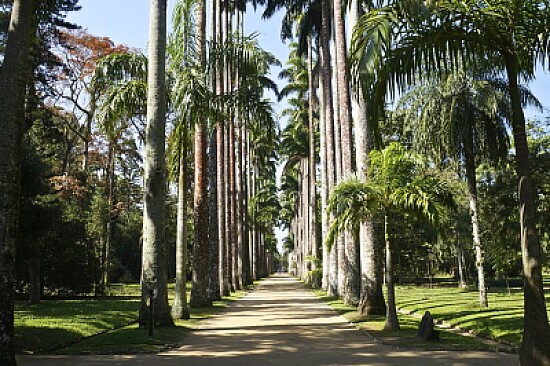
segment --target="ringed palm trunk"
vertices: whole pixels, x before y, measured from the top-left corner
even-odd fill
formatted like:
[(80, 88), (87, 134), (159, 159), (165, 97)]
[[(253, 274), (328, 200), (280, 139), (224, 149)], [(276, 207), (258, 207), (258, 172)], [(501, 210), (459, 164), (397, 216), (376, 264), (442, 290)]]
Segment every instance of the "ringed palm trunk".
[(227, 125), (224, 134), (224, 138), (226, 142), (224, 148), (224, 168), (226, 172), (226, 184), (224, 188), (225, 208), (224, 217), (225, 215), (226, 254), (226, 268), (228, 278), (228, 282), (230, 293), (235, 291), (233, 280), (233, 241), (232, 229), (231, 192), (231, 165), (229, 156), (231, 144), (229, 131), (230, 127)]
[(548, 347), (548, 339), (550, 339), (550, 329), (544, 295), (543, 286), (541, 256), (541, 248), (537, 232), (535, 214), (536, 210), (535, 206), (530, 167), (528, 158), (529, 154), (526, 133), (525, 122), (518, 83), (518, 60), (512, 55), (505, 55), (505, 59), (513, 112), (512, 125), (516, 154), (516, 168), (519, 180), (519, 193), (520, 215), (522, 260), (524, 279), (524, 331), (519, 356), (519, 365), (524, 366), (541, 366), (550, 364), (550, 347)]
[[(325, 109), (321, 112), (325, 114), (326, 140), (326, 152), (327, 198), (335, 184), (336, 172), (334, 143), (335, 139), (334, 134), (334, 110), (333, 105), (332, 82), (330, 47), (330, 6), (328, 1), (322, 1), (322, 24), (320, 37), (321, 63), (321, 74), (323, 89), (323, 96)], [(327, 294), (332, 296), (337, 295), (337, 275), (336, 271), (337, 255), (337, 250), (335, 245), (331, 251), (327, 256), (328, 278)], [(329, 214), (326, 228), (327, 232), (333, 220), (332, 214)]]
[(165, 70), (166, 48), (166, 0), (151, 0), (149, 57), (148, 72), (148, 86), (147, 119), (144, 164), (144, 199), (141, 289), (142, 293), (140, 313), (140, 325), (148, 324), (150, 307), (148, 300), (152, 295), (154, 304), (154, 321), (159, 325), (173, 325), (168, 303), (167, 288), (167, 280), (165, 250), (165, 119), (166, 109)]
[(455, 228), (456, 232), (456, 237), (457, 259), (458, 264), (459, 280), (459, 288), (463, 289), (467, 287), (466, 281), (464, 273), (463, 258), (463, 250), (459, 235), (459, 230)]
[(231, 223), (230, 228), (232, 247), (231, 246), (232, 268), (232, 282), (235, 290), (240, 290), (240, 282), (238, 270), (238, 253), (237, 230), (237, 217), (236, 186), (236, 170), (235, 133), (235, 124), (232, 115), (229, 124), (229, 138), (230, 142), (229, 147), (229, 164), (230, 172), (229, 176), (230, 180), (229, 188), (230, 196), (230, 211)]
[(208, 198), (206, 192), (207, 178), (206, 143), (206, 138), (202, 123), (197, 123), (195, 134), (195, 183), (194, 206), (194, 216), (195, 221), (194, 230), (193, 263), (193, 278), (190, 302), (190, 307), (206, 307), (211, 306), (212, 302), (208, 294), (209, 280), (208, 270), (209, 268), (209, 253), (208, 224), (209, 217), (208, 212)]
[(386, 215), (384, 219), (384, 230), (386, 258), (386, 275), (387, 297), (387, 311), (385, 323), (384, 328), (386, 330), (396, 330), (400, 329), (397, 314), (395, 299), (394, 272), (393, 266), (392, 249), (390, 243), (390, 239), (388, 227), (388, 216)]
[[(335, 167), (335, 186), (343, 179), (342, 174), (342, 146), (340, 117), (339, 113), (340, 107), (339, 103), (340, 101), (337, 74), (337, 64), (336, 51), (334, 48), (331, 55), (332, 59), (332, 66), (331, 70), (332, 74), (333, 96), (332, 100), (333, 104), (334, 122), (334, 149), (335, 153), (334, 157)], [(336, 238), (335, 247), (335, 252), (331, 259), (331, 272), (335, 282), (335, 289), (338, 296), (343, 297), (344, 295), (346, 275), (345, 272), (346, 265), (345, 248), (345, 233), (343, 232)]]
[(189, 309), (187, 303), (187, 237), (187, 221), (188, 217), (187, 210), (187, 191), (188, 187), (187, 176), (187, 147), (183, 146), (181, 150), (181, 155), (179, 161), (178, 192), (177, 219), (176, 244), (176, 279), (174, 299), (171, 311), (173, 319), (189, 319), (190, 315)]
[(2, 125), (0, 132), (0, 188), (0, 236), (0, 364), (8, 366), (16, 365), (14, 338), (14, 294), (15, 272), (15, 244), (18, 227), (20, 187), (20, 173), (22, 126), (24, 118), (25, 88), (25, 81), (30, 43), (30, 35), (32, 16), (32, 0), (15, 0), (13, 4), (3, 65), (0, 74), (0, 118)]
[(467, 129), (465, 145), (465, 161), (466, 175), (468, 187), (470, 211), (471, 216), (473, 241), (476, 257), (476, 265), (478, 276), (478, 286), (480, 307), (488, 307), (487, 295), (484, 272), (484, 263), (483, 250), (480, 237), (478, 206), (477, 182), (475, 170), (475, 158), (473, 148), (473, 133), (471, 123)]
[[(228, 296), (230, 293), (227, 265), (227, 245), (228, 241), (225, 230), (226, 224), (225, 212), (226, 210), (226, 194), (225, 189), (226, 185), (225, 152), (225, 135), (224, 131), (225, 127), (223, 121), (219, 120), (216, 125), (217, 139), (217, 197), (218, 201), (217, 205), (218, 209), (219, 268), (219, 272), (221, 291), (222, 296)], [(222, 0), (214, 0), (216, 10), (215, 14), (216, 18), (216, 41), (219, 45), (222, 41), (223, 32), (222, 15)], [(216, 78), (216, 95), (222, 95), (224, 88), (223, 60), (217, 59), (218, 72)]]
[(116, 141), (109, 141), (108, 166), (108, 171), (107, 175), (108, 183), (108, 214), (105, 237), (105, 244), (102, 249), (103, 250), (102, 257), (102, 272), (101, 291), (103, 295), (105, 292), (109, 286), (110, 256), (114, 233), (114, 219), (113, 215), (114, 205), (115, 175), (115, 151)]
[[(190, 307), (206, 307), (211, 306), (212, 302), (208, 293), (209, 283), (209, 251), (208, 226), (209, 222), (208, 207), (207, 185), (208, 169), (207, 165), (208, 161), (206, 150), (207, 152), (206, 122), (202, 120), (195, 123), (195, 163), (194, 224), (193, 269), (193, 276), (190, 303)], [(201, 0), (198, 5), (197, 10), (197, 17), (198, 53), (203, 65), (205, 61), (206, 23), (206, 5), (205, 0)]]
[[(319, 78), (319, 109), (320, 149), (320, 159), (321, 181), (320, 191), (321, 207), (321, 242), (324, 243), (328, 230), (328, 221), (329, 217), (327, 213), (328, 180), (327, 171), (327, 158), (326, 135), (326, 117), (325, 96), (324, 79), (321, 74)], [(329, 275), (328, 266), (329, 258), (327, 249), (322, 247), (322, 274), (321, 287), (324, 292), (328, 291)]]
[(241, 196), (241, 216), (242, 226), (241, 230), (242, 242), (242, 267), (243, 285), (251, 285), (252, 283), (250, 263), (249, 240), (248, 202), (248, 187), (247, 180), (248, 182), (247, 172), (249, 170), (244, 168), (247, 167), (247, 161), (248, 157), (246, 153), (246, 123), (242, 122), (239, 143), (241, 147), (241, 185), (242, 189)]
[[(310, 229), (308, 242), (310, 242), (311, 250), (311, 255), (313, 259), (311, 267), (312, 273), (316, 274), (317, 265), (316, 260), (318, 256), (317, 229), (317, 199), (316, 176), (316, 129), (314, 117), (314, 111), (318, 106), (314, 89), (313, 74), (313, 52), (312, 37), (308, 36), (308, 78), (309, 100), (309, 175), (309, 189), (310, 193), (309, 198), (309, 225)], [(317, 288), (320, 284), (320, 278), (312, 278), (312, 284)]]
[[(339, 105), (339, 119), (341, 127), (342, 175), (343, 178), (348, 177), (353, 173), (352, 156), (351, 109), (351, 104), (349, 82), (349, 77), (347, 71), (347, 52), (345, 22), (343, 14), (343, 5), (342, 0), (334, 0), (334, 7), (335, 49), (335, 54), (337, 61), (337, 74)], [(345, 275), (344, 290), (344, 302), (348, 305), (355, 306), (359, 303), (360, 289), (359, 253), (355, 237), (350, 232), (346, 232), (344, 238), (344, 271)]]
[(219, 267), (220, 260), (219, 255), (218, 222), (217, 191), (217, 150), (216, 129), (214, 129), (210, 138), (209, 155), (209, 186), (210, 188), (208, 197), (209, 201), (209, 241), (210, 245), (209, 260), (209, 264), (210, 268), (209, 273), (209, 294), (212, 301), (221, 300), (220, 274)]
[[(381, 272), (377, 267), (380, 262), (377, 257), (377, 251), (376, 249), (379, 244), (376, 239), (375, 231), (375, 226), (371, 219), (360, 224), (359, 237), (360, 279), (361, 288), (359, 300), (358, 312), (362, 315), (385, 315), (386, 307), (383, 294)], [(354, 125), (357, 179), (363, 182), (367, 182), (368, 155), (373, 145), (371, 139), (371, 129), (367, 120), (367, 115), (366, 104), (360, 86), (354, 95), (351, 95), (351, 102)], [(361, 8), (358, 0), (353, 0), (349, 12), (349, 29), (352, 29), (358, 21), (361, 14)]]

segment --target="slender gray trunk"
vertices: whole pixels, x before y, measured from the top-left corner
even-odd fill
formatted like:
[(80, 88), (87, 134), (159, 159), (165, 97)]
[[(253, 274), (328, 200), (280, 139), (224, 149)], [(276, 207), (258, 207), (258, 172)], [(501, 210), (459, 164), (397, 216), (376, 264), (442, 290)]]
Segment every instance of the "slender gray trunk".
[(456, 233), (455, 232), (456, 238), (457, 260), (458, 266), (459, 284), (459, 288), (463, 289), (467, 287), (467, 286), (464, 273), (463, 258), (463, 251), (462, 244), (460, 240), (459, 231), (458, 229), (455, 229)]
[(472, 226), (472, 232), (473, 240), (476, 256), (476, 265), (478, 276), (478, 286), (480, 307), (488, 307), (487, 294), (484, 272), (484, 260), (483, 251), (480, 234), (478, 207), (477, 192), (477, 181), (475, 173), (475, 159), (473, 149), (473, 133), (471, 125), (466, 136), (465, 163), (466, 175), (468, 187), (470, 211)]
[[(326, 166), (327, 182), (327, 199), (336, 182), (336, 168), (334, 142), (335, 144), (333, 95), (330, 48), (330, 24), (331, 10), (328, 1), (322, 1), (322, 24), (320, 37), (321, 63), (321, 73), (323, 89), (323, 96), (325, 109), (321, 112), (325, 114), (326, 140), (326, 158), (327, 162)], [(329, 274), (327, 292), (330, 295), (337, 295), (337, 256), (338, 252), (335, 245), (333, 248), (328, 255), (328, 272)], [(327, 229), (333, 220), (332, 214), (328, 216)]]
[[(383, 280), (380, 275), (381, 271), (377, 270), (377, 266), (380, 262), (377, 258), (377, 252), (376, 248), (380, 244), (376, 242), (377, 236), (374, 232), (375, 226), (371, 219), (360, 225), (359, 236), (360, 280), (361, 290), (358, 310), (361, 315), (384, 315), (386, 310), (383, 293), (382, 284)], [(367, 108), (360, 84), (355, 94), (351, 94), (351, 103), (354, 126), (356, 162), (356, 170), (357, 178), (363, 182), (367, 182), (368, 156), (373, 145), (371, 129), (367, 119)], [(348, 23), (349, 29), (353, 29), (362, 14), (361, 3), (357, 0), (353, 0), (348, 15)]]
[(166, 0), (151, 0), (148, 76), (148, 87), (147, 118), (144, 163), (144, 198), (142, 264), (141, 287), (142, 295), (140, 313), (140, 324), (145, 325), (149, 320), (150, 305), (148, 301), (152, 294), (155, 305), (154, 322), (160, 325), (173, 325), (168, 303), (167, 286), (165, 235), (165, 141), (165, 124), (166, 102), (165, 75), (166, 45)]
[(384, 220), (385, 230), (384, 228), (385, 236), (386, 264), (386, 276), (387, 298), (387, 311), (385, 323), (384, 328), (386, 330), (396, 330), (400, 329), (397, 314), (395, 299), (394, 274), (392, 253), (392, 249), (390, 243), (390, 239), (388, 227), (389, 222), (387, 216), (385, 216)]
[(177, 216), (176, 241), (176, 279), (174, 299), (171, 311), (173, 319), (189, 319), (190, 315), (189, 309), (187, 305), (187, 225), (188, 216), (187, 209), (188, 189), (187, 174), (187, 147), (183, 146), (181, 150), (181, 154), (179, 162), (178, 189)]

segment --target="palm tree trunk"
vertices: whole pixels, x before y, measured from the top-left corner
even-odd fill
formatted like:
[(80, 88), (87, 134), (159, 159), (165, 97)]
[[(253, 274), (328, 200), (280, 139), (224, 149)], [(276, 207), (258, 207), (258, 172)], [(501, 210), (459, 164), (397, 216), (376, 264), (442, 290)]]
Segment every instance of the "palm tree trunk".
[(242, 175), (243, 171), (242, 166), (242, 145), (241, 130), (238, 125), (236, 128), (236, 158), (235, 181), (235, 216), (236, 222), (235, 226), (236, 234), (236, 248), (237, 270), (238, 288), (242, 288), (246, 285), (245, 283), (243, 269), (243, 258), (242, 254), (243, 250), (243, 231), (242, 208)]
[(234, 245), (232, 232), (231, 227), (232, 229), (231, 192), (231, 165), (229, 156), (231, 144), (229, 131), (231, 127), (227, 126), (224, 132), (224, 139), (226, 142), (224, 148), (224, 167), (226, 174), (226, 178), (224, 190), (225, 206), (225, 226), (226, 248), (226, 268), (228, 280), (228, 284), (230, 292), (234, 292), (235, 290), (233, 279), (233, 260), (232, 262), (233, 254), (233, 245)]
[(206, 138), (203, 123), (197, 123), (195, 126), (195, 167), (194, 222), (193, 271), (192, 287), (190, 301), (190, 306), (198, 308), (211, 306), (212, 302), (208, 293), (209, 284), (208, 279), (209, 261), (208, 216), (207, 177)]
[(237, 220), (236, 183), (236, 165), (235, 138), (236, 140), (235, 131), (234, 117), (230, 115), (229, 128), (229, 166), (230, 172), (229, 177), (230, 181), (229, 186), (230, 215), (231, 221), (230, 229), (232, 246), (231, 250), (232, 264), (232, 282), (235, 290), (240, 290), (240, 281), (238, 269), (238, 253), (237, 230)]
[(113, 214), (114, 208), (115, 173), (115, 157), (116, 141), (109, 141), (108, 164), (107, 174), (108, 186), (108, 204), (106, 232), (103, 253), (102, 280), (102, 292), (104, 295), (106, 290), (109, 286), (110, 256), (114, 233), (114, 218)]
[(460, 240), (459, 231), (458, 229), (455, 229), (456, 233), (456, 240), (457, 256), (459, 280), (459, 288), (463, 289), (467, 287), (467, 286), (464, 273), (463, 258), (463, 250), (462, 245)]
[(308, 218), (309, 206), (309, 184), (308, 161), (305, 157), (301, 162), (302, 192), (302, 198), (300, 204), (300, 208), (302, 220), (302, 232), (302, 275), (301, 277), (303, 281), (307, 281), (308, 274), (308, 270), (307, 265), (308, 261), (307, 258), (309, 254), (308, 247), (309, 249), (309, 227), (308, 223), (309, 217)]
[[(310, 244), (312, 261), (311, 268), (313, 274), (316, 273), (317, 266), (316, 259), (318, 256), (317, 229), (317, 202), (316, 179), (316, 140), (315, 135), (316, 129), (314, 117), (314, 108), (317, 109), (317, 104), (315, 93), (313, 78), (313, 53), (312, 36), (308, 36), (308, 79), (309, 101), (309, 107), (308, 111), (309, 117), (309, 190), (309, 235), (308, 240)], [(319, 287), (320, 278), (312, 278), (312, 286)]]
[[(343, 180), (342, 160), (343, 156), (342, 145), (342, 125), (340, 119), (340, 103), (341, 99), (338, 81), (338, 58), (336, 54), (335, 39), (336, 29), (335, 31), (334, 12), (335, 5), (333, 1), (332, 24), (333, 48), (331, 53), (332, 61), (332, 78), (333, 94), (334, 132), (335, 168), (335, 177), (336, 175), (335, 185)], [(336, 291), (338, 295), (343, 298), (345, 294), (346, 270), (347, 265), (345, 251), (345, 240), (346, 232), (339, 234), (336, 240), (335, 245), (336, 251), (334, 259), (335, 267), (332, 271), (336, 277)]]
[(241, 213), (242, 229), (241, 228), (242, 236), (242, 264), (243, 268), (242, 273), (244, 285), (251, 285), (253, 282), (251, 276), (250, 260), (249, 239), (248, 203), (248, 177), (246, 172), (250, 171), (244, 168), (248, 166), (248, 155), (246, 151), (246, 144), (247, 134), (245, 121), (243, 121), (241, 128), (241, 134), (239, 142), (241, 146), (241, 184), (242, 190), (241, 194), (242, 196)]
[(506, 55), (505, 59), (512, 105), (512, 125), (516, 155), (516, 168), (519, 180), (519, 196), (522, 258), (524, 279), (524, 331), (520, 351), (519, 362), (520, 366), (546, 365), (550, 364), (550, 347), (548, 347), (548, 339), (550, 339), (550, 332), (543, 288), (541, 257), (541, 248), (537, 232), (535, 215), (536, 211), (529, 162), (529, 153), (526, 134), (525, 121), (518, 84), (518, 59), (513, 55)]
[[(192, 286), (190, 300), (190, 307), (206, 307), (211, 306), (212, 302), (209, 295), (209, 278), (208, 274), (209, 266), (209, 240), (208, 236), (209, 230), (208, 225), (209, 221), (207, 183), (208, 172), (207, 141), (206, 122), (202, 120), (195, 123), (195, 172), (194, 176), (195, 182), (194, 186), (195, 190), (194, 195), (194, 235), (193, 258), (193, 269)], [(198, 1), (197, 14), (197, 51), (204, 63), (206, 44), (206, 4), (205, 0)]]
[(149, 297), (153, 297), (155, 314), (153, 314), (155, 323), (162, 325), (173, 325), (168, 303), (165, 255), (165, 128), (166, 101), (165, 78), (166, 43), (166, 0), (151, 0), (148, 83), (147, 119), (144, 164), (144, 203), (142, 263), (141, 286), (142, 295), (140, 313), (140, 325), (148, 324), (150, 306), (148, 302)]
[[(325, 110), (323, 111), (325, 114), (327, 163), (326, 167), (327, 175), (327, 189), (328, 187), (327, 198), (336, 182), (336, 167), (334, 142), (335, 144), (333, 95), (330, 48), (330, 24), (331, 10), (328, 1), (322, 1), (322, 24), (320, 38), (321, 60), (321, 72), (323, 91)], [(337, 266), (338, 252), (335, 245), (329, 254), (328, 257), (329, 278), (327, 292), (331, 296), (337, 295), (337, 289), (338, 285), (337, 278)], [(327, 229), (333, 221), (332, 215), (330, 213), (327, 224)]]
[(209, 177), (210, 181), (209, 186), (209, 240), (210, 244), (209, 263), (210, 268), (209, 273), (209, 290), (211, 301), (221, 300), (220, 272), (219, 269), (220, 264), (219, 249), (219, 240), (218, 235), (219, 231), (218, 226), (218, 209), (217, 205), (218, 201), (217, 195), (218, 191), (217, 182), (217, 131), (215, 127), (211, 134), (209, 150)]
[(15, 272), (15, 245), (18, 228), (20, 188), (20, 171), (22, 128), (24, 117), (25, 90), (32, 17), (32, 0), (14, 0), (9, 27), (8, 36), (0, 78), (0, 118), (2, 125), (0, 132), (0, 188), (0, 245), (0, 292), (0, 364), (8, 366), (16, 365), (14, 339), (14, 294)]
[[(321, 179), (321, 229), (322, 243), (324, 243), (328, 230), (328, 222), (329, 218), (327, 212), (328, 181), (327, 170), (327, 163), (326, 130), (325, 96), (324, 98), (325, 91), (323, 77), (319, 77), (319, 98), (320, 104), (319, 108), (320, 142), (320, 157)], [(328, 291), (329, 275), (329, 258), (327, 249), (323, 246), (322, 251), (322, 274), (321, 287), (323, 291)]]
[(386, 215), (384, 219), (385, 244), (386, 256), (386, 275), (387, 297), (387, 311), (385, 323), (384, 328), (386, 330), (396, 330), (400, 329), (397, 314), (395, 299), (394, 274), (392, 254), (392, 249), (390, 245), (390, 240), (388, 226), (388, 216)]
[[(379, 275), (381, 271), (377, 270), (378, 265), (377, 252), (376, 247), (380, 244), (375, 241), (377, 237), (374, 231), (375, 227), (371, 219), (361, 224), (359, 234), (360, 278), (361, 285), (358, 312), (362, 315), (385, 315), (386, 309), (382, 287), (383, 278)], [(351, 102), (354, 125), (357, 178), (363, 182), (367, 182), (367, 177), (368, 155), (373, 145), (371, 137), (371, 129), (367, 120), (367, 115), (366, 104), (360, 86), (354, 95), (351, 95)], [(361, 6), (358, 0), (353, 0), (348, 14), (349, 18), (348, 25), (352, 30), (362, 14)]]
[(189, 309), (187, 305), (187, 223), (188, 216), (187, 211), (188, 187), (187, 176), (187, 146), (183, 145), (181, 151), (179, 162), (178, 191), (177, 218), (176, 241), (176, 279), (174, 299), (172, 306), (171, 312), (173, 319), (189, 319), (190, 315)]
[[(226, 194), (225, 190), (226, 184), (225, 175), (226, 177), (225, 160), (225, 127), (223, 121), (219, 120), (216, 127), (217, 135), (217, 194), (218, 204), (217, 202), (218, 213), (219, 265), (220, 265), (219, 272), (221, 291), (222, 296), (228, 296), (230, 292), (227, 267), (227, 245), (228, 239), (226, 236), (226, 220), (225, 216), (226, 206)], [(216, 44), (221, 45), (223, 33), (222, 0), (214, 0), (216, 10), (215, 14), (216, 18)], [(216, 94), (221, 95), (224, 89), (223, 64), (222, 60), (217, 59), (217, 63)]]
[(484, 272), (484, 262), (483, 251), (480, 236), (477, 191), (477, 181), (475, 173), (475, 160), (473, 148), (473, 133), (471, 123), (467, 129), (467, 134), (465, 140), (465, 166), (468, 188), (473, 240), (476, 256), (476, 265), (478, 276), (478, 285), (480, 306), (484, 307), (488, 307), (487, 295)]
[[(353, 173), (352, 156), (351, 111), (350, 95), (349, 88), (349, 79), (347, 71), (347, 53), (345, 23), (343, 15), (344, 8), (341, 0), (334, 0), (334, 25), (335, 49), (339, 106), (339, 117), (341, 141), (342, 160), (341, 162), (342, 166), (341, 177), (344, 178), (349, 176)], [(344, 249), (343, 253), (344, 259), (339, 261), (344, 265), (343, 271), (344, 273), (344, 286), (343, 291), (345, 304), (356, 306), (359, 302), (360, 288), (359, 261), (357, 243), (352, 234), (347, 231), (344, 236)]]

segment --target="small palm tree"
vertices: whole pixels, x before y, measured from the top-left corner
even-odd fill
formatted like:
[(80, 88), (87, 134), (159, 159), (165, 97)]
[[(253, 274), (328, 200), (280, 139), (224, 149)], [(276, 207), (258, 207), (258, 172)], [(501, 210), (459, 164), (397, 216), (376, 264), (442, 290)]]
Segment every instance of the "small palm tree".
[(378, 216), (384, 217), (384, 227), (386, 250), (387, 311), (386, 316), (385, 329), (392, 330), (399, 330), (395, 301), (395, 294), (393, 276), (393, 264), (391, 252), (390, 235), (392, 224), (388, 219), (393, 212), (403, 212), (426, 219), (433, 225), (438, 226), (446, 208), (452, 208), (456, 206), (449, 186), (439, 176), (424, 173), (425, 165), (420, 157), (416, 156), (405, 150), (403, 146), (395, 142), (382, 150), (373, 150), (369, 155), (370, 163), (367, 182), (363, 182), (353, 178), (338, 184), (329, 198), (328, 209), (334, 213), (335, 219), (330, 228), (326, 241), (327, 248), (333, 244), (338, 233), (348, 229), (357, 234), (361, 223)]

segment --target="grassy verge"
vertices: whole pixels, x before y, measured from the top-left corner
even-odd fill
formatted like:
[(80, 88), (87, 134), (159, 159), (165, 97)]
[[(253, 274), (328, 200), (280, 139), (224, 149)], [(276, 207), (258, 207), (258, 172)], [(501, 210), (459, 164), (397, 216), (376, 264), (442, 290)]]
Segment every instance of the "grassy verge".
[(346, 306), (339, 298), (328, 296), (322, 291), (315, 291), (316, 295), (321, 299), (329, 304), (349, 321), (356, 324), (359, 328), (365, 331), (378, 340), (386, 344), (407, 348), (427, 350), (447, 350), (482, 351), (495, 350), (495, 347), (487, 344), (478, 339), (461, 335), (445, 330), (440, 330), (440, 341), (423, 341), (417, 338), (417, 334), (420, 323), (420, 320), (412, 316), (399, 314), (399, 320), (401, 329), (398, 331), (388, 331), (384, 330), (384, 316), (375, 316), (363, 317), (358, 315), (355, 308)]
[[(480, 308), (477, 291), (466, 291), (455, 288), (430, 288), (423, 286), (398, 286), (397, 291), (397, 306), (404, 309), (422, 314), (426, 311), (430, 311), (435, 318), (466, 330), (471, 330), (478, 334), (491, 338), (507, 342), (518, 346), (521, 341), (523, 322), (523, 290), (513, 289), (509, 295), (506, 289), (493, 289), (488, 294), (489, 308)], [(548, 304), (550, 300), (550, 293), (546, 293), (546, 300)]]
[(101, 353), (122, 353), (155, 352), (180, 343), (189, 330), (195, 329), (201, 321), (208, 318), (224, 309), (233, 301), (245, 294), (242, 290), (214, 303), (212, 308), (191, 309), (191, 320), (177, 321), (174, 327), (155, 329), (155, 339), (148, 338), (146, 329), (140, 329), (136, 323), (139, 309), (139, 285), (116, 285), (111, 290), (111, 296), (104, 298), (96, 298), (73, 300), (52, 300), (44, 301), (39, 305), (30, 306), (23, 303), (16, 304), (15, 320), (16, 330), (16, 345), (18, 353), (92, 354)]

